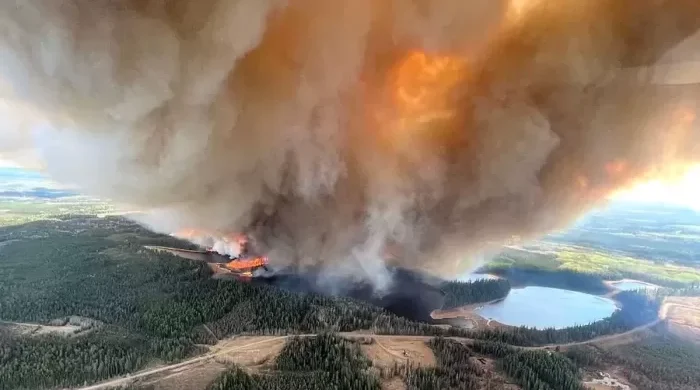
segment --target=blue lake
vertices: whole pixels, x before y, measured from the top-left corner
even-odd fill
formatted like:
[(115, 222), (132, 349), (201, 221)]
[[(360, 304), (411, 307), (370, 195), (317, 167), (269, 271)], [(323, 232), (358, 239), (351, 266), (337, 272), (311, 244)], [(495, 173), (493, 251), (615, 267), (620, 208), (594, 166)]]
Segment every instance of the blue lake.
[(576, 325), (584, 325), (610, 316), (617, 308), (615, 302), (610, 299), (583, 293), (560, 289), (535, 286), (512, 289), (507, 297), (502, 301), (477, 309), (476, 313), (485, 318), (495, 320), (501, 323), (514, 326), (523, 326), (541, 328), (563, 328)]

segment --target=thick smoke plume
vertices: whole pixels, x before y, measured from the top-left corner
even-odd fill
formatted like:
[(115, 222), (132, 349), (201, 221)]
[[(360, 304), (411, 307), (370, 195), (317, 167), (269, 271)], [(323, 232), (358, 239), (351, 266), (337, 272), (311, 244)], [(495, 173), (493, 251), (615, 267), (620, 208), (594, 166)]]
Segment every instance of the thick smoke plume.
[[(79, 185), (87, 192), (152, 211), (143, 220), (163, 233), (195, 228), (216, 237), (245, 233), (256, 251), (268, 254), (271, 264), (300, 266), (328, 265), (327, 269), (385, 283), (385, 263), (449, 274), (473, 267), (480, 253), (515, 237), (528, 238), (559, 228), (618, 189), (647, 178), (675, 174), (698, 160), (698, 134), (695, 119), (700, 77), (683, 67), (697, 53), (691, 37), (700, 26), (700, 3), (696, 0), (561, 0), (551, 1), (439, 0), (7, 0), (0, 3), (0, 89), (6, 122), (0, 141), (11, 158), (39, 161), (56, 180)], [(666, 53), (690, 36), (682, 52)]]

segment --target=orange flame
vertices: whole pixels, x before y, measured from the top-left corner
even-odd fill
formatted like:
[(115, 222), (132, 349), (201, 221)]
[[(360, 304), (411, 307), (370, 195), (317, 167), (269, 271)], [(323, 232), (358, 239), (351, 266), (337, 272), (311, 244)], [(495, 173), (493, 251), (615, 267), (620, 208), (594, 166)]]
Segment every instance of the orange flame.
[(227, 263), (226, 267), (233, 270), (252, 269), (264, 266), (268, 264), (268, 259), (265, 257), (257, 257), (250, 259), (234, 260), (228, 263)]

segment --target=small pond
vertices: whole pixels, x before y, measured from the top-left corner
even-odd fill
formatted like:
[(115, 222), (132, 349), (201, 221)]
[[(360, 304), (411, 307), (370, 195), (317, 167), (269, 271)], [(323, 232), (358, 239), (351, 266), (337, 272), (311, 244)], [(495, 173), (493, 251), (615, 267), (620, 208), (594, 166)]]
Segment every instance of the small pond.
[(563, 328), (576, 325), (584, 325), (610, 316), (617, 308), (615, 302), (610, 299), (583, 293), (560, 289), (535, 286), (512, 289), (507, 297), (502, 301), (479, 308), (475, 312), (484, 318), (494, 320), (507, 325), (543, 328)]

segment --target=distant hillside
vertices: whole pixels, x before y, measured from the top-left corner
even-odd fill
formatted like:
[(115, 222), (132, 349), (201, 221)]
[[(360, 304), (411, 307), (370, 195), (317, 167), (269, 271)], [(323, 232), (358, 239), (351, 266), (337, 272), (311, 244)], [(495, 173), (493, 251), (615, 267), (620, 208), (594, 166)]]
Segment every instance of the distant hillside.
[(697, 255), (700, 251), (700, 211), (680, 206), (627, 202), (615, 202), (605, 208), (589, 213), (569, 229), (546, 237), (543, 241), (584, 247), (613, 254), (655, 261), (660, 263), (671, 262), (693, 266), (700, 266), (700, 260)]

